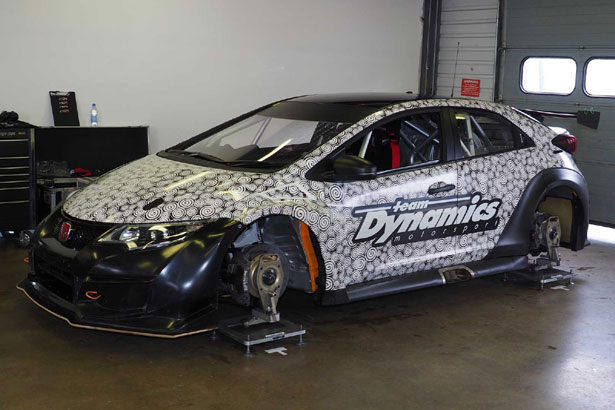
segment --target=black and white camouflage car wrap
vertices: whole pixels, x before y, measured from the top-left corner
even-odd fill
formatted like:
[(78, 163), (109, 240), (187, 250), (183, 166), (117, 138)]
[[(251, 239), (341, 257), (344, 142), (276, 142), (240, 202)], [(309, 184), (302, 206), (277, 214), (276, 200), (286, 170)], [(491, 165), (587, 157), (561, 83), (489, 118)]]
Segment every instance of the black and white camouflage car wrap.
[[(232, 218), (247, 225), (266, 215), (288, 215), (306, 223), (318, 239), (325, 268), (327, 290), (339, 290), (356, 283), (482, 259), (495, 247), (529, 180), (544, 169), (561, 166), (559, 157), (553, 153), (549, 143), (554, 134), (545, 127), (507, 107), (482, 101), (434, 99), (408, 102), (390, 106), (351, 126), (295, 163), (275, 173), (259, 173), (222, 170), (179, 162), (152, 155), (123, 166), (73, 195), (65, 203), (63, 209), (66, 214), (79, 220), (109, 223), (154, 223)], [(366, 181), (340, 183), (311, 181), (305, 177), (307, 172), (336, 148), (368, 126), (394, 113), (411, 109), (443, 106), (484, 109), (497, 113), (516, 124), (534, 140), (534, 147), (382, 176)], [(457, 191), (426, 198), (428, 187), (440, 183), (457, 185)], [(159, 197), (164, 204), (145, 211), (143, 207)]]

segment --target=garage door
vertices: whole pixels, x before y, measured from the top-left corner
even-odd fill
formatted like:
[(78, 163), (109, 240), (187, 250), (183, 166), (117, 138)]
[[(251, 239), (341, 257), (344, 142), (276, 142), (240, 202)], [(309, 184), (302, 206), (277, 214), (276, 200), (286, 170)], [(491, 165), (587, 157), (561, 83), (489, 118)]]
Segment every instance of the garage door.
[(587, 0), (583, 2), (554, 0), (516, 0), (505, 2), (503, 42), (505, 49), (502, 57), (501, 72), (501, 92), (499, 99), (515, 107), (567, 112), (600, 112), (600, 122), (597, 130), (578, 125), (575, 119), (547, 119), (544, 123), (566, 127), (578, 140), (578, 149), (575, 158), (588, 181), (591, 203), (590, 220), (615, 225), (615, 212), (613, 206), (615, 202), (615, 23), (615, 3), (608, 1)]
[(436, 95), (440, 97), (461, 96), (463, 82), (468, 85), (465, 96), (493, 101), (498, 15), (498, 0), (442, 0)]

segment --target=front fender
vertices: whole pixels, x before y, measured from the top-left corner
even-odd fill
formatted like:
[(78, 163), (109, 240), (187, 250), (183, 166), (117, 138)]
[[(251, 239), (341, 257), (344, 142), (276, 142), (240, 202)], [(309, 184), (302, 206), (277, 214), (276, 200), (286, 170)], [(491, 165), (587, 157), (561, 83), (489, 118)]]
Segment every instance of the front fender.
[(148, 304), (148, 312), (155, 312), (160, 315), (173, 315), (179, 318), (186, 318), (207, 307), (203, 302), (213, 300), (217, 294), (217, 287), (220, 267), (226, 251), (244, 227), (240, 222), (230, 219), (220, 219), (209, 224), (203, 229), (191, 237), (189, 241), (181, 251), (176, 253), (173, 257), (160, 272), (153, 286), (151, 298)]

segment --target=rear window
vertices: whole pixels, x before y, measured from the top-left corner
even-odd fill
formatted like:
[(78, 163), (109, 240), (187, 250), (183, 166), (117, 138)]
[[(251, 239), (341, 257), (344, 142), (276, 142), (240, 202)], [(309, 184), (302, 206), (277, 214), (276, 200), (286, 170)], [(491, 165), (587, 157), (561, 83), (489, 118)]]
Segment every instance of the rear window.
[(527, 93), (567, 95), (572, 93), (576, 85), (576, 75), (577, 65), (574, 59), (563, 57), (529, 57), (523, 61), (521, 69), (521, 87), (523, 91)]
[(615, 76), (612, 74), (615, 73), (615, 59), (611, 58), (593, 58), (587, 63), (585, 73), (585, 78), (584, 82), (585, 86), (585, 91), (587, 95), (597, 97), (615, 97)]

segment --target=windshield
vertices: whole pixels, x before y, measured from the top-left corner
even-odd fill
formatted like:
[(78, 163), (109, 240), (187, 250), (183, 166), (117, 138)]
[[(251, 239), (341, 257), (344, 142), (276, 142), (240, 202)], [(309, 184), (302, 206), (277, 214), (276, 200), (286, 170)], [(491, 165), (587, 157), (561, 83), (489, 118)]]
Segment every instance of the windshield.
[(179, 152), (199, 158), (232, 166), (263, 167), (274, 167), (284, 166), (293, 162), (347, 128), (350, 123), (302, 120), (279, 118), (261, 115), (254, 115), (191, 145), (185, 146), (183, 150), (168, 150)]

